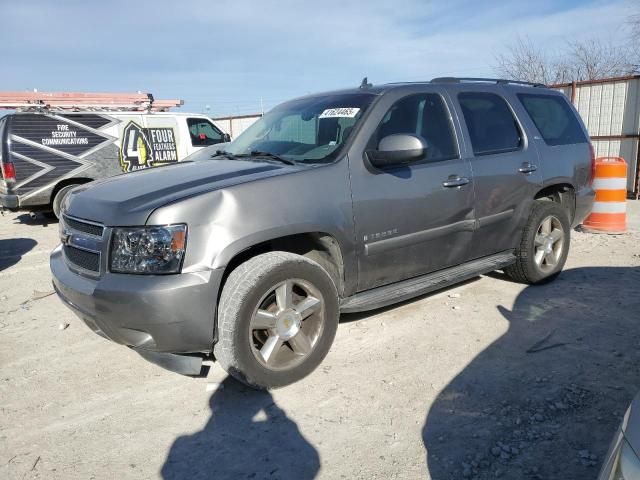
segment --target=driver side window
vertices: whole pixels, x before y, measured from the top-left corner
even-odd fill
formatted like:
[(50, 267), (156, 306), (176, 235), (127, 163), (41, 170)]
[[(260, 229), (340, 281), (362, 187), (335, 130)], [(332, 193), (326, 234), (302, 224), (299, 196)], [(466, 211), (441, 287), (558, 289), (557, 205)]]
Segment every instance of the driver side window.
[(420, 136), (426, 141), (427, 145), (426, 161), (440, 161), (458, 158), (458, 149), (451, 119), (447, 106), (441, 96), (437, 94), (416, 94), (401, 99), (392, 106), (383, 119), (376, 133), (376, 147), (384, 137), (396, 134), (411, 134)]

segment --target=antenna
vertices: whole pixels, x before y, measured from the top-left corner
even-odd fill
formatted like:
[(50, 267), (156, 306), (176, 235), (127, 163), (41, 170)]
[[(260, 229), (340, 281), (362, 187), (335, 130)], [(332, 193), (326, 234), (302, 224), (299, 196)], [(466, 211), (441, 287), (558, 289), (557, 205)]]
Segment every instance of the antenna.
[(365, 76), (362, 81), (359, 88), (362, 89), (367, 89), (372, 87), (373, 85), (370, 83), (368, 83), (368, 78)]

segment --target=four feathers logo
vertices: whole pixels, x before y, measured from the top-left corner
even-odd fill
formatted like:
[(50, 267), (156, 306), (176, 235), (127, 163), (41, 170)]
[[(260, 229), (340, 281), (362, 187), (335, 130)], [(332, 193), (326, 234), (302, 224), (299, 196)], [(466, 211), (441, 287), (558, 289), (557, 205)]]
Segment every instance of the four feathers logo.
[(178, 158), (174, 132), (172, 128), (143, 128), (131, 120), (125, 127), (123, 131), (120, 152), (120, 161), (123, 172), (131, 172), (137, 170), (169, 163), (177, 162)]

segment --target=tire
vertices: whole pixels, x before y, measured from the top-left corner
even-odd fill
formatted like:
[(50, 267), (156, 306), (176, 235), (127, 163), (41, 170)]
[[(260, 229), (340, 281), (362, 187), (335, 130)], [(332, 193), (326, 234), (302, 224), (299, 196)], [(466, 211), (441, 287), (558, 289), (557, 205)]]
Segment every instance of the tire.
[(218, 341), (214, 347), (214, 355), (224, 370), (238, 380), (254, 388), (263, 389), (277, 388), (296, 382), (311, 373), (327, 355), (336, 334), (339, 316), (339, 303), (336, 288), (329, 274), (317, 263), (305, 257), (286, 252), (270, 252), (255, 257), (240, 265), (229, 275), (221, 294), (218, 310)]
[(556, 278), (561, 271), (566, 261), (570, 245), (570, 223), (566, 211), (557, 203), (549, 201), (535, 200), (527, 222), (524, 228), (521, 241), (515, 252), (517, 261), (503, 270), (514, 281), (530, 284), (539, 284), (548, 282)]
[(52, 204), (53, 213), (56, 218), (60, 219), (60, 212), (62, 204), (65, 198), (69, 191), (78, 186), (77, 184), (71, 184), (73, 185), (68, 185), (61, 188), (55, 195)]

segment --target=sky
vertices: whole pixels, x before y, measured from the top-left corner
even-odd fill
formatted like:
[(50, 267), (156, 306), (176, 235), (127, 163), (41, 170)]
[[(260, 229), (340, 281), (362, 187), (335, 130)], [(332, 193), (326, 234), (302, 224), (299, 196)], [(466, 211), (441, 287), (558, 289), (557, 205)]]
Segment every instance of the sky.
[(495, 57), (519, 36), (528, 38), (541, 48), (553, 53), (568, 39), (600, 38), (617, 43), (624, 32), (621, 27), (639, 0), (591, 1), (587, 0), (489, 1), (371, 0), (367, 1), (329, 0), (316, 1), (222, 0), (89, 1), (85, 0), (0, 0), (0, 91), (64, 91), (151, 92), (157, 98), (180, 98), (186, 103), (179, 110), (220, 116), (255, 113), (291, 98), (309, 93), (359, 85), (364, 75), (373, 83), (426, 80), (439, 76), (494, 76)]

